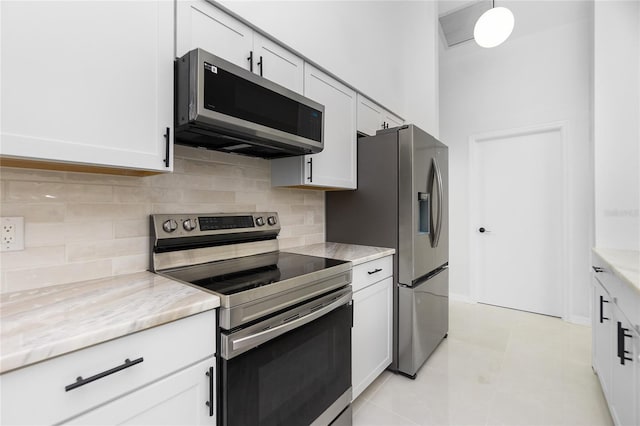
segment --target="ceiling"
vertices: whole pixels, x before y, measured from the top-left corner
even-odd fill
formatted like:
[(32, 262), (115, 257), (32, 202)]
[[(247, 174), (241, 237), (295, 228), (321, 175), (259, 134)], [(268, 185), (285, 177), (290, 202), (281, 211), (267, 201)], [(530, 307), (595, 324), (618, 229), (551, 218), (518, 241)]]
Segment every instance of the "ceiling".
[[(495, 7), (503, 6), (508, 8), (513, 12), (515, 19), (515, 25), (514, 30), (510, 38), (516, 38), (540, 32), (556, 26), (564, 25), (578, 20), (591, 19), (593, 0), (495, 0)], [(488, 0), (438, 0), (438, 7), (439, 17), (456, 14), (462, 10)], [(467, 27), (466, 31), (472, 34), (475, 23), (468, 20), (457, 24)], [(441, 24), (441, 38), (445, 40), (443, 29)], [(462, 18), (465, 14), (459, 14)]]

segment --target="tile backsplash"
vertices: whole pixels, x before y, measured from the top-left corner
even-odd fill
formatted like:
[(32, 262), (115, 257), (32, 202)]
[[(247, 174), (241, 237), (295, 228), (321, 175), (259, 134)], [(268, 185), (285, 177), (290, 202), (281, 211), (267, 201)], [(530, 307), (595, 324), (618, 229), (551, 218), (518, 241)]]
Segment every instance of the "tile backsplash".
[(149, 268), (150, 237), (149, 214), (156, 213), (278, 211), (282, 228), (279, 238), (281, 248), (323, 242), (325, 233), (324, 191), (272, 188), (270, 181), (270, 161), (180, 146), (175, 146), (174, 173), (144, 177), (135, 177), (11, 168), (0, 168), (0, 216), (23, 216), (25, 221), (25, 250), (0, 253), (0, 292), (9, 292), (142, 271)]

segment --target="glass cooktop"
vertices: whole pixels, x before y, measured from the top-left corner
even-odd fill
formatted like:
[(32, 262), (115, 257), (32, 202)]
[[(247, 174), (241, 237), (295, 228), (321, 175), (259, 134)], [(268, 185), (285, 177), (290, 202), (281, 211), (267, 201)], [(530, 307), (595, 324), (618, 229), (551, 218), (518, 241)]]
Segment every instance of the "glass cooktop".
[(207, 263), (164, 272), (165, 275), (175, 278), (223, 295), (231, 295), (257, 288), (268, 286), (286, 280), (347, 263), (346, 261), (284, 252), (271, 252), (263, 254)]

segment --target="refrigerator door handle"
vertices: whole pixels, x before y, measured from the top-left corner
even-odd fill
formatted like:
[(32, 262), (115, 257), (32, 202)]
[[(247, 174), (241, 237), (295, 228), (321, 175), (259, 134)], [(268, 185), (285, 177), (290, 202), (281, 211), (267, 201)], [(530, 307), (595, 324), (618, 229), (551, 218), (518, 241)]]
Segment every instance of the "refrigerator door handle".
[(434, 173), (437, 186), (438, 199), (437, 206), (438, 204), (437, 219), (432, 246), (437, 248), (441, 232), (442, 224), (442, 212), (443, 190), (443, 185), (442, 176), (437, 162), (435, 158), (432, 159)]

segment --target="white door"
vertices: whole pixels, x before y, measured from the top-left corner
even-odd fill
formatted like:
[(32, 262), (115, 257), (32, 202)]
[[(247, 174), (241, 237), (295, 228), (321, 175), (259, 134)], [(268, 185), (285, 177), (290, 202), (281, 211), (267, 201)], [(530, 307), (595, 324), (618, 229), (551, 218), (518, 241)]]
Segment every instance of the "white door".
[(476, 171), (474, 179), (476, 206), (474, 237), (477, 247), (477, 256), (478, 302), (555, 316), (561, 316), (564, 280), (562, 272), (563, 244), (563, 151), (562, 132), (558, 129), (508, 136), (503, 135), (474, 142), (475, 166)]

